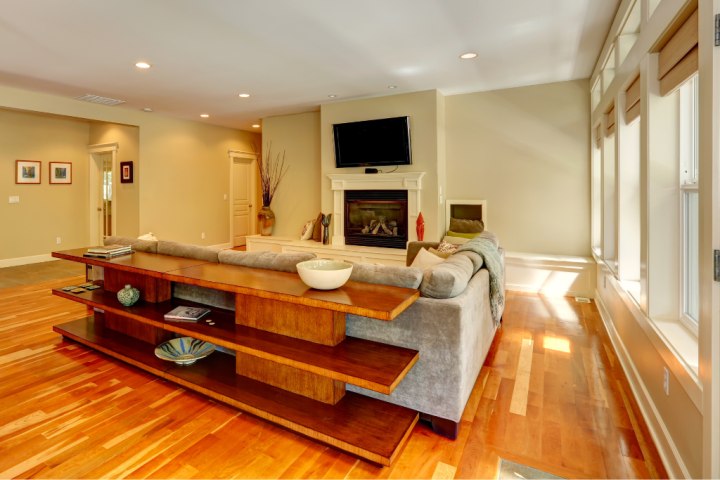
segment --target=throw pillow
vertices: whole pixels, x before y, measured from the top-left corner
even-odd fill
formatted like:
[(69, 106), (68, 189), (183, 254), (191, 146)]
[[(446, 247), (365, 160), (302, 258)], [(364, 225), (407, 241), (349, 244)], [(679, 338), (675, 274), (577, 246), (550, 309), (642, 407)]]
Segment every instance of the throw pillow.
[(470, 239), (462, 237), (450, 236), (447, 235), (443, 237), (442, 242), (444, 242), (456, 245), (460, 245), (465, 243), (469, 241)]
[(469, 233), (458, 232), (450, 230), (446, 233), (447, 236), (464, 238), (471, 239), (479, 235), (479, 233), (477, 233), (473, 232)]
[(440, 242), (437, 247), (437, 251), (444, 254), (444, 253), (453, 254), (457, 250), (458, 246), (458, 244), (454, 244), (444, 240)]
[(445, 261), (445, 259), (431, 253), (426, 249), (424, 248), (420, 250), (419, 249), (418, 253), (410, 266), (424, 270)]
[(482, 233), (484, 230), (484, 224), (482, 220), (476, 219), (460, 219), (451, 217), (449, 226), (449, 230), (454, 232), (463, 233)]
[(304, 225), (301, 234), (300, 240), (307, 240), (312, 238), (313, 232), (314, 230), (315, 220), (310, 220)]
[(428, 249), (429, 252), (439, 257), (444, 258), (448, 258), (448, 257), (453, 254), (450, 252), (439, 252), (436, 248), (432, 248), (432, 247)]
[(318, 242), (322, 242), (322, 224), (323, 214), (319, 213), (315, 221), (315, 222), (312, 233), (312, 238), (313, 240)]

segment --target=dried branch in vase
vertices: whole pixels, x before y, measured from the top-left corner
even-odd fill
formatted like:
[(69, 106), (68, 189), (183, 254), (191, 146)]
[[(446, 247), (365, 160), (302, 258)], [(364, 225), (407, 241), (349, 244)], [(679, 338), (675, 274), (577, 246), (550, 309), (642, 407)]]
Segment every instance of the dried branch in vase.
[(269, 207), (275, 194), (279, 184), (289, 168), (285, 163), (285, 151), (278, 153), (273, 159), (271, 149), (271, 143), (268, 143), (264, 160), (262, 156), (258, 156), (257, 166), (260, 178), (263, 206)]

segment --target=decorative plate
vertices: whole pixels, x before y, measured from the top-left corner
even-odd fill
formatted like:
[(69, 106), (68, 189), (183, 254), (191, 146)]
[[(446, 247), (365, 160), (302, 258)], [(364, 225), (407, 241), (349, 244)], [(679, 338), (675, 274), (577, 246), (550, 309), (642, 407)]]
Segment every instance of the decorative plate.
[(192, 365), (198, 360), (203, 358), (213, 353), (215, 349), (215, 345), (190, 337), (180, 337), (165, 342), (155, 348), (155, 355), (161, 359), (174, 362), (179, 365)]

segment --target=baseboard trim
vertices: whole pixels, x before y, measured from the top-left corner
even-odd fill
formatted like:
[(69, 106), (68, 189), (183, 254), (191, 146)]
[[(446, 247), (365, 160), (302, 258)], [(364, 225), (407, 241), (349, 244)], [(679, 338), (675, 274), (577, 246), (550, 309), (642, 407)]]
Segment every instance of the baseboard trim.
[(628, 380), (630, 387), (649, 429), (664, 465), (670, 478), (692, 478), (653, 400), (646, 387), (612, 321), (611, 316), (601, 296), (596, 293), (595, 300), (601, 318), (622, 368)]
[(506, 289), (516, 291), (539, 293), (546, 295), (561, 296), (576, 296), (594, 298), (596, 286), (596, 261), (590, 257), (580, 257), (512, 252), (505, 252)]
[(0, 268), (10, 267), (23, 265), (30, 264), (39, 263), (58, 260), (59, 259), (54, 258), (49, 254), (41, 254), (32, 256), (20, 257), (5, 259), (0, 259)]

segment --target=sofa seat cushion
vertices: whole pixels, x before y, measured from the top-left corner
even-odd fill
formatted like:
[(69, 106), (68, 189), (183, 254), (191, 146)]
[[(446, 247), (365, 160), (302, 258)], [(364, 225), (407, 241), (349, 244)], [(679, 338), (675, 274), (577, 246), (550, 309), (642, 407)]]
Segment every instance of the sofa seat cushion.
[(131, 237), (113, 236), (109, 236), (104, 238), (104, 245), (130, 245), (133, 251), (152, 253), (157, 253), (158, 245), (158, 241), (141, 240)]
[(208, 247), (161, 240), (156, 243), (158, 243), (157, 253), (161, 254), (194, 259), (217, 263), (220, 249), (215, 247)]
[(351, 275), (350, 280), (354, 281), (378, 284), (417, 289), (421, 283), (423, 275), (422, 270), (418, 268), (387, 265), (382, 265), (366, 263), (354, 263)]
[(469, 281), (474, 273), (474, 265), (468, 255), (453, 255), (446, 260), (424, 271), (423, 279), (420, 285), (420, 291), (423, 296), (435, 298), (451, 298), (457, 296), (465, 290)]
[(219, 260), (221, 263), (286, 272), (297, 273), (297, 263), (316, 258), (315, 254), (309, 253), (292, 252), (282, 253), (278, 253), (265, 251), (261, 252), (248, 252), (229, 250), (225, 250), (219, 253)]

